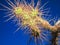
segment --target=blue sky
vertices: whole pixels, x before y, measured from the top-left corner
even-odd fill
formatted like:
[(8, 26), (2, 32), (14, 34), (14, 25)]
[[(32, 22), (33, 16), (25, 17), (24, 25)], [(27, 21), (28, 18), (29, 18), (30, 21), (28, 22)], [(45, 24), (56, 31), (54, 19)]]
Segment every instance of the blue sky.
[[(12, 33), (19, 27), (15, 25), (17, 24), (15, 23), (11, 20), (7, 22), (4, 22), (5, 20), (6, 19), (9, 17), (5, 18), (2, 17), (5, 16), (4, 11), (0, 11), (0, 45), (26, 45), (27, 43), (28, 38), (29, 40), (29, 35), (28, 34), (24, 34), (23, 31), (20, 30), (15, 33), (16, 34)], [(60, 17), (60, 0), (42, 0), (42, 5), (48, 1), (50, 3), (47, 4), (47, 8), (50, 8), (50, 16), (51, 14), (50, 18), (53, 17), (51, 18), (58, 17), (54, 20), (58, 20)], [(45, 41), (44, 40), (43, 45), (50, 45), (50, 43)], [(5, 3), (3, 4), (7, 5), (5, 1), (6, 0), (0, 0), (0, 3)], [(51, 37), (51, 33), (50, 35), (49, 33), (50, 36), (46, 36), (50, 39), (49, 37)], [(54, 21), (49, 22), (52, 24), (53, 22)], [(34, 44), (32, 43), (31, 43), (32, 45)], [(1, 6), (0, 8), (2, 8)], [(23, 30), (23, 29), (22, 28), (22, 30)]]

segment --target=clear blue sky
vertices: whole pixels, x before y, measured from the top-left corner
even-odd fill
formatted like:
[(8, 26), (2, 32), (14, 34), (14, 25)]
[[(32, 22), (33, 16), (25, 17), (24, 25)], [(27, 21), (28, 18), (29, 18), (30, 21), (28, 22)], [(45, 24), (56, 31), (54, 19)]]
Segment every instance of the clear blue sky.
[[(8, 17), (7, 18), (3, 18), (3, 16), (7, 15), (3, 13), (5, 12), (4, 11), (0, 11), (0, 45), (26, 45), (28, 38), (29, 40), (29, 35), (25, 34), (22, 33), (24, 32), (20, 30), (14, 34), (13, 32), (18, 28), (16, 25), (16, 23), (15, 23), (11, 20), (7, 22), (4, 23), (4, 22)], [(60, 0), (42, 0), (42, 5), (46, 2), (48, 1), (50, 3), (46, 4), (48, 5), (47, 8), (50, 8), (50, 13), (51, 17), (54, 17), (52, 18), (57, 17), (58, 20), (60, 17)], [(5, 3), (3, 4), (7, 5), (5, 1), (6, 0), (0, 0), (0, 3)], [(44, 42), (43, 44), (46, 45), (50, 45), (50, 43), (45, 41)], [(51, 38), (51, 34), (49, 34), (50, 36)], [(47, 37), (50, 39), (48, 35)], [(2, 8), (1, 6), (0, 8)], [(51, 22), (52, 22), (52, 21), (51, 20)], [(23, 29), (22, 28), (22, 30), (23, 30)], [(33, 43), (32, 42), (32, 44), (33, 44)]]

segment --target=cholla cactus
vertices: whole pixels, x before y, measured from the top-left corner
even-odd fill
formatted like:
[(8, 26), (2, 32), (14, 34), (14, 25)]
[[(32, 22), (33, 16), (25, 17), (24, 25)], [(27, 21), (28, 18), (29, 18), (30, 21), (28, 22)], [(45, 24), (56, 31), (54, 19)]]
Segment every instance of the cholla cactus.
[[(28, 30), (30, 34), (31, 35), (29, 36), (33, 36), (36, 44), (37, 45), (37, 39), (41, 39), (41, 40), (40, 44), (42, 41), (42, 44), (41, 45), (43, 44), (43, 40), (47, 40), (48, 42), (48, 39), (46, 39), (46, 34), (43, 34), (41, 33), (45, 31), (41, 29), (44, 29), (42, 28), (48, 29), (53, 32), (57, 32), (58, 30), (59, 28), (60, 30), (60, 21), (59, 21), (53, 26), (50, 25), (48, 21), (47, 21), (40, 16), (44, 15), (48, 15), (43, 13), (46, 13), (48, 11), (44, 12), (43, 7), (47, 4), (46, 2), (43, 6), (39, 7), (40, 5), (40, 0), (38, 0), (37, 4), (36, 5), (35, 7), (34, 0), (32, 0), (30, 1), (32, 2), (27, 4), (25, 0), (14, 0), (15, 3), (11, 2), (13, 1), (7, 0), (7, 2), (12, 8), (6, 6), (2, 4), (0, 4), (2, 6), (6, 8), (7, 9), (0, 9), (1, 10), (8, 10), (8, 12), (6, 13), (10, 13), (6, 15), (10, 16), (10, 18), (5, 21), (8, 21), (14, 17), (14, 15), (17, 19), (18, 17), (19, 23), (20, 24), (21, 24), (17, 30), (14, 32), (17, 32), (20, 28), (21, 26), (23, 29), (23, 25), (24, 27), (28, 26), (29, 28), (29, 30)], [(58, 43), (57, 43), (58, 45), (60, 44)], [(46, 9), (45, 8), (45, 10), (46, 10)], [(6, 17), (6, 16), (5, 15), (5, 17)], [(59, 37), (59, 34), (58, 35)], [(31, 37), (31, 38), (32, 38), (33, 37)], [(59, 39), (59, 38), (58, 37), (58, 39)]]

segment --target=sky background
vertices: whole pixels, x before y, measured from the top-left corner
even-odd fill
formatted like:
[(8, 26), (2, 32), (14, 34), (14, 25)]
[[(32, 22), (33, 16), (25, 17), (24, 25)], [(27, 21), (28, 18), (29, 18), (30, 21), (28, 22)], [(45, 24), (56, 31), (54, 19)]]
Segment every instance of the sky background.
[[(18, 27), (17, 25), (16, 27), (16, 22), (15, 22), (11, 20), (7, 22), (4, 22), (5, 20), (9, 18), (10, 17), (4, 18), (3, 16), (7, 15), (3, 13), (5, 12), (4, 11), (0, 11), (0, 45), (27, 45), (27, 40), (29, 39), (29, 35), (28, 34), (24, 34), (23, 31), (20, 30), (15, 33), (13, 33)], [(49, 2), (45, 8), (50, 8), (49, 16), (50, 15), (51, 15), (50, 18), (48, 18), (49, 20), (51, 17), (51, 19), (55, 17), (57, 17), (57, 18), (53, 19), (57, 21), (60, 17), (60, 0), (42, 0), (41, 5), (42, 5), (48, 1)], [(43, 44), (44, 45), (51, 45), (50, 42), (48, 42), (44, 41)], [(6, 5), (7, 5), (6, 1), (4, 0), (0, 0), (0, 3), (2, 3)], [(50, 33), (45, 33), (50, 35), (46, 37), (49, 37), (47, 38), (51, 39), (51, 37), (52, 37)], [(51, 22), (50, 20), (50, 24), (53, 25), (54, 25), (52, 20)], [(33, 40), (31, 44), (33, 45), (34, 44)], [(38, 0), (34, 1), (36, 2)], [(2, 8), (1, 5), (0, 8)], [(47, 18), (44, 19), (48, 20), (47, 19)], [(12, 0), (12, 1), (13, 1), (14, 0)], [(23, 29), (22, 28), (22, 30), (23, 30)], [(45, 32), (46, 32), (46, 31), (45, 30)], [(50, 31), (49, 30), (49, 32), (50, 32)]]

